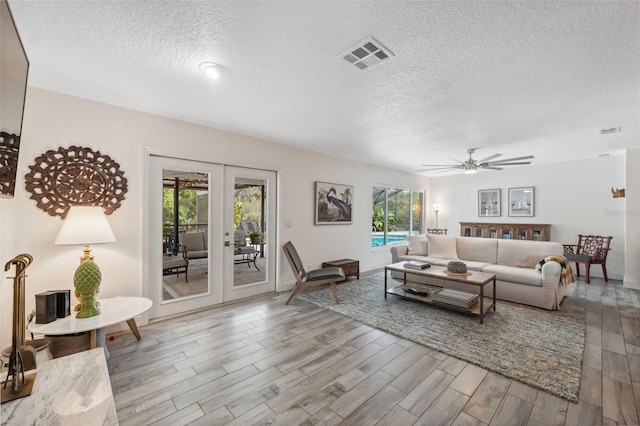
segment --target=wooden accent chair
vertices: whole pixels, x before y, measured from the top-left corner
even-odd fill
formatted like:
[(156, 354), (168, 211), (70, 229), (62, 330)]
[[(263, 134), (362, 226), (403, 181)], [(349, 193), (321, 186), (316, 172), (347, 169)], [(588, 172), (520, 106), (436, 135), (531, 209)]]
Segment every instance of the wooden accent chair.
[(336, 287), (336, 282), (346, 279), (343, 271), (341, 267), (333, 267), (317, 269), (307, 272), (304, 269), (303, 264), (293, 244), (289, 241), (282, 246), (285, 255), (291, 267), (293, 273), (296, 278), (296, 283), (286, 303), (289, 304), (296, 294), (301, 288), (325, 284), (329, 284), (336, 302), (339, 304)]
[(585, 279), (586, 284), (590, 282), (590, 266), (593, 264), (600, 264), (602, 269), (605, 282), (608, 282), (606, 267), (606, 261), (608, 253), (610, 249), (611, 236), (606, 237), (597, 235), (585, 235), (579, 234), (578, 239), (578, 243), (574, 245), (564, 244), (564, 255), (567, 260), (576, 264), (576, 272), (579, 277), (580, 273), (579, 265), (584, 264), (586, 268)]
[(441, 229), (434, 228), (430, 229), (427, 229), (427, 233), (430, 234), (443, 235), (447, 235), (447, 229)]

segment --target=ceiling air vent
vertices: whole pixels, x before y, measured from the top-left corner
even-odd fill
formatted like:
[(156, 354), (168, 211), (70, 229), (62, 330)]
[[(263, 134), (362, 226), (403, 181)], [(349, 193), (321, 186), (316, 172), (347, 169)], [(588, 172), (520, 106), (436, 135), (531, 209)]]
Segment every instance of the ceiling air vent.
[(611, 134), (615, 133), (620, 132), (622, 131), (622, 127), (613, 127), (615, 128), (602, 129), (600, 130), (600, 134)]
[(361, 70), (366, 70), (388, 59), (394, 54), (372, 37), (369, 38), (360, 43), (343, 53), (341, 56), (346, 60)]

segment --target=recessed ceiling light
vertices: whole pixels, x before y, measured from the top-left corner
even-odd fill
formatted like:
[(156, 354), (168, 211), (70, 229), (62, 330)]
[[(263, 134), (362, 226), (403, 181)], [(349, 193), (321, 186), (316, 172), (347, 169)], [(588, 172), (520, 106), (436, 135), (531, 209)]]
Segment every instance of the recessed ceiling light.
[(220, 78), (225, 72), (225, 68), (221, 65), (216, 63), (210, 62), (205, 62), (200, 64), (200, 69), (210, 78), (216, 80)]

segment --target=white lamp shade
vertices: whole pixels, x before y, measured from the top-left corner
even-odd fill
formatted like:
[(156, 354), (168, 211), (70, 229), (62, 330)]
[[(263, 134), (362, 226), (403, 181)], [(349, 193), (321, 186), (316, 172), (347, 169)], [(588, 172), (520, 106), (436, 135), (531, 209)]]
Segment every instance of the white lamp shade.
[(55, 245), (82, 245), (106, 243), (117, 241), (101, 206), (71, 206), (55, 241)]

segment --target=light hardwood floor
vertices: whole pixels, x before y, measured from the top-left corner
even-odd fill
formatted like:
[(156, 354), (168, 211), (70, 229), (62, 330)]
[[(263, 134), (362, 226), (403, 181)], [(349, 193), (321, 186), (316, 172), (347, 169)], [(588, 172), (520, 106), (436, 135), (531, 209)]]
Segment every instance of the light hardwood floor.
[(250, 425), (254, 424), (435, 425), (444, 424), (467, 425), (544, 425), (638, 424), (640, 401), (640, 292), (624, 289), (619, 281), (592, 279), (590, 283), (573, 285), (563, 305), (586, 310), (587, 332), (579, 402), (575, 404), (491, 372), (298, 300), (287, 306), (283, 305), (289, 293), (267, 295), (152, 324), (141, 328), (143, 339), (138, 341), (129, 333), (122, 333), (109, 343), (109, 368), (120, 425)]

